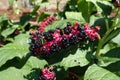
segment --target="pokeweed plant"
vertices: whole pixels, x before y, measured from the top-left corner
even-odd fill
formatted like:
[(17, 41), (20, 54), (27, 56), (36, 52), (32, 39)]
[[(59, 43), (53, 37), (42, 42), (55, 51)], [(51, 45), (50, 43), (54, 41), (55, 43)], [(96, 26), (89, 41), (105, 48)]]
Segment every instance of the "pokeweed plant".
[[(50, 16), (46, 18), (43, 19), (37, 29), (33, 29), (28, 32), (21, 33), (15, 37), (13, 42), (6, 45), (0, 48), (0, 80), (18, 80), (16, 79), (25, 80), (120, 80), (120, 45), (120, 33), (119, 6), (119, 0), (76, 0), (76, 2), (72, 4), (72, 3), (73, 2), (68, 0), (67, 8), (69, 5), (69, 10), (66, 10), (62, 12), (60, 12), (66, 16), (62, 16), (62, 19), (57, 19), (62, 15), (58, 13), (57, 16)], [(76, 10), (72, 11), (71, 6), (78, 10)]]

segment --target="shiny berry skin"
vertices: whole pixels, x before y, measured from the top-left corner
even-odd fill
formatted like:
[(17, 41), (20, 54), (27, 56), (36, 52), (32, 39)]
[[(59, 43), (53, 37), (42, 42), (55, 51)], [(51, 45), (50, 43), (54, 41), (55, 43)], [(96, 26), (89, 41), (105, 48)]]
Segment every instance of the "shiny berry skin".
[(53, 37), (51, 33), (48, 32), (44, 32), (46, 33), (43, 33), (43, 35), (45, 39), (45, 40), (49, 41), (53, 40)]
[(41, 39), (37, 39), (39, 40), (35, 40), (34, 42), (37, 47), (41, 47), (42, 46), (42, 42)]
[(55, 44), (52, 44), (50, 51), (52, 52), (56, 52), (59, 51), (59, 47), (57, 43), (53, 43)]
[(29, 48), (30, 51), (33, 52), (34, 52), (35, 46), (34, 44), (31, 44)]
[(77, 29), (80, 31), (82, 31), (84, 29), (80, 23)]
[(52, 34), (56, 31), (54, 30), (49, 30), (48, 32)]
[(77, 44), (79, 41), (77, 35), (72, 35), (69, 40), (69, 43), (73, 45), (73, 44)]
[[(50, 58), (50, 56), (56, 53), (62, 51), (60, 50), (65, 49), (73, 45), (75, 45), (79, 43), (84, 44), (82, 43), (86, 43), (86, 41), (90, 42), (94, 42), (96, 39), (100, 39), (100, 36), (97, 31), (101, 30), (99, 26), (92, 27), (88, 24), (83, 24), (85, 25), (77, 23), (73, 24), (75, 25), (70, 25), (72, 24), (68, 22), (66, 26), (67, 27), (61, 28), (57, 28), (54, 30), (48, 30), (48, 32), (44, 32), (44, 31), (42, 32), (38, 29), (34, 31), (33, 30), (30, 34), (31, 36), (30, 40), (31, 38), (31, 44), (29, 48), (32, 54), (35, 55), (41, 55), (41, 57), (46, 59), (49, 58)], [(48, 23), (44, 21), (46, 26), (47, 24), (48, 26), (49, 21), (52, 21), (49, 19)], [(41, 76), (41, 79), (45, 79), (44, 76)]]
[(80, 40), (86, 40), (88, 38), (84, 31), (82, 29), (82, 31), (78, 33), (78, 37), (82, 39)]
[(69, 41), (69, 39), (64, 37), (63, 37), (61, 41), (61, 46), (64, 48), (66, 48), (70, 46)]
[(62, 30), (64, 30), (64, 34), (68, 34), (71, 33), (71, 30), (69, 26), (66, 27)]
[(38, 55), (39, 51), (39, 47), (38, 49), (35, 44), (31, 44), (29, 48), (30, 52), (31, 50), (32, 55)]

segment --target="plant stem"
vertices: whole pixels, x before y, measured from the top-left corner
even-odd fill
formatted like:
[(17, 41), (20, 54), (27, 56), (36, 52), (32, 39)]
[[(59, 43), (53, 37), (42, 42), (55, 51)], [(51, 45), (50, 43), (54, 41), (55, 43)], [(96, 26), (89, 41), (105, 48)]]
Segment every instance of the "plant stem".
[(113, 29), (109, 29), (105, 34), (105, 36), (100, 40), (99, 41), (98, 47), (95, 55), (96, 55), (97, 58), (99, 55), (100, 49), (101, 49), (103, 45), (103, 41), (105, 40), (112, 30)]
[(107, 17), (105, 20), (106, 28), (108, 31), (109, 29), (109, 25)]
[(99, 40), (98, 47), (96, 51), (96, 54), (95, 54), (97, 58), (99, 56), (100, 50), (104, 44), (104, 42), (108, 36), (113, 30), (116, 26), (120, 24), (120, 22), (118, 23), (117, 24), (112, 26), (113, 27), (109, 29), (105, 34), (103, 38)]
[[(120, 23), (119, 21), (117, 24), (112, 23), (114, 24), (111, 26), (113, 27), (109, 28), (108, 20), (106, 18), (105, 20), (107, 31), (103, 37), (104, 38), (100, 39), (98, 45), (95, 55), (97, 58), (99, 56), (100, 50), (104, 44), (104, 42), (109, 35), (113, 30), (113, 29), (119, 25)], [(116, 18), (118, 16), (119, 12), (120, 9), (118, 9), (114, 18)]]

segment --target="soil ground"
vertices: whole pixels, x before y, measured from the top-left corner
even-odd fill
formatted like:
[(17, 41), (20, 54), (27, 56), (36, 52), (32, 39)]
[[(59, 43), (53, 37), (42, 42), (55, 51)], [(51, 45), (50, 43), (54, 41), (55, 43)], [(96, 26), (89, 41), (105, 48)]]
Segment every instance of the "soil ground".
[[(18, 1), (14, 4), (16, 5), (13, 5), (13, 9), (10, 9), (9, 2), (9, 0), (0, 0), (0, 7), (1, 5), (0, 10), (0, 15), (2, 15), (7, 14), (9, 18), (13, 20), (17, 20), (25, 13), (27, 13), (31, 11), (32, 9), (30, 6), (29, 8), (24, 6), (27, 4), (24, 2), (29, 0), (15, 0)], [(53, 13), (57, 11), (56, 9), (57, 9), (57, 0), (49, 0), (49, 2), (50, 6), (48, 7), (46, 7), (40, 8), (39, 12), (45, 11), (52, 12), (53, 12)], [(60, 0), (60, 4), (58, 6), (59, 6), (58, 9), (61, 10), (62, 10), (65, 4), (66, 4), (66, 0)], [(16, 13), (15, 10), (18, 9), (19, 11), (19, 13)]]

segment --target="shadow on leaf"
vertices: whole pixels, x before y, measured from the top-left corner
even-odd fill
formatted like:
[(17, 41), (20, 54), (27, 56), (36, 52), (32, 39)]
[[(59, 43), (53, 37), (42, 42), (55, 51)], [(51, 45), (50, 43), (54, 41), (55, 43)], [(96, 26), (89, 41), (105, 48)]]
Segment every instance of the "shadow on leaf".
[(19, 68), (19, 69), (23, 67), (31, 55), (29, 52), (28, 54), (21, 59), (18, 57), (14, 57), (13, 59), (9, 60), (3, 65), (0, 67), (0, 71), (4, 70), (10, 67), (14, 67)]
[(32, 69), (30, 73), (23, 77), (26, 79), (29, 80), (39, 80), (40, 69), (34, 68), (36, 69)]
[(48, 64), (52, 65), (51, 64), (57, 63), (61, 61), (62, 61), (63, 58), (69, 56), (69, 54), (75, 54), (77, 50), (77, 46), (72, 46), (68, 48), (63, 50), (60, 52), (56, 53), (50, 57), (45, 60), (49, 63)]
[(119, 77), (120, 75), (120, 61), (113, 63), (105, 67), (104, 68), (118, 75)]

